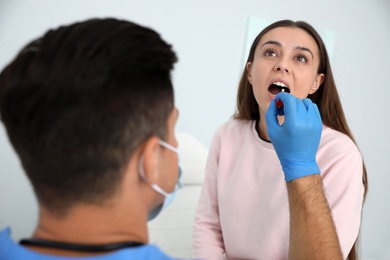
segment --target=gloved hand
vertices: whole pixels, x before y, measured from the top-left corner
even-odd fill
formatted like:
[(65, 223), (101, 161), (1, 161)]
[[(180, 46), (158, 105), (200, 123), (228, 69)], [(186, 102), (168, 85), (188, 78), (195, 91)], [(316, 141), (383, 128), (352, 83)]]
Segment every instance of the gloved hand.
[[(277, 108), (274, 99), (271, 103), (265, 115), (266, 119), (268, 135), (272, 143), (280, 161), (285, 175), (285, 180), (289, 182), (295, 179), (313, 174), (319, 174), (320, 170), (316, 161), (316, 153), (318, 149), (322, 131), (322, 120), (317, 105), (307, 98), (302, 100), (288, 93), (282, 92), (276, 95), (276, 99), (283, 101), (283, 107)], [(284, 123), (280, 126), (276, 115), (284, 115)]]

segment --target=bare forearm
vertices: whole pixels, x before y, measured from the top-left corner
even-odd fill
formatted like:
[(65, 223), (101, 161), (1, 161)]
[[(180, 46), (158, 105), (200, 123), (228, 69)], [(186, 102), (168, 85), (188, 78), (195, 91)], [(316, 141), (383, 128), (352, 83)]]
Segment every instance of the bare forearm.
[(342, 259), (342, 255), (338, 239), (329, 207), (323, 191), (321, 175), (316, 174), (300, 178), (288, 183), (287, 186), (289, 196), (290, 214), (290, 236), (289, 259)]

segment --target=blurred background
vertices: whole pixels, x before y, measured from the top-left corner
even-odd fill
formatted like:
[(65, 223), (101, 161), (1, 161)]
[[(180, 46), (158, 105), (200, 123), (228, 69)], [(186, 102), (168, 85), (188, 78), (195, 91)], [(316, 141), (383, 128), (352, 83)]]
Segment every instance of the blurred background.
[[(191, 135), (202, 145), (208, 148), (215, 130), (234, 114), (237, 86), (250, 43), (263, 26), (281, 19), (304, 20), (314, 26), (324, 38), (330, 54), (334, 74), (347, 119), (365, 160), (368, 171), (369, 191), (364, 208), (360, 247), (362, 259), (390, 259), (390, 172), (389, 168), (390, 120), (387, 111), (386, 90), (390, 85), (387, 81), (390, 70), (390, 0), (299, 0), (293, 1), (275, 0), (271, 1), (253, 0), (167, 0), (163, 1), (105, 0), (0, 0), (0, 71), (4, 68), (25, 44), (51, 28), (95, 17), (112, 17), (126, 19), (154, 29), (160, 33), (165, 40), (173, 45), (179, 59), (173, 74), (176, 102), (180, 115), (176, 130)], [(37, 220), (37, 205), (30, 186), (1, 124), (0, 129), (0, 229), (11, 225), (14, 238), (29, 237)]]

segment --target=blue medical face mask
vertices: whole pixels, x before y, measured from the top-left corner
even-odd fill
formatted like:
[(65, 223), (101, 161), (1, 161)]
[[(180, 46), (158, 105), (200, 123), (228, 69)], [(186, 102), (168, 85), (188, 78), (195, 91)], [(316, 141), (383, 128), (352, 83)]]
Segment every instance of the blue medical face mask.
[[(180, 166), (178, 166), (178, 169), (179, 173), (177, 182), (175, 188), (173, 192), (169, 193), (165, 191), (160, 187), (156, 184), (151, 184), (151, 188), (165, 197), (163, 203), (148, 214), (148, 222), (156, 217), (157, 217), (160, 212), (165, 209), (171, 204), (175, 197), (177, 192), (181, 187), (182, 186), (181, 181), (180, 182), (182, 172)], [(159, 141), (160, 145), (167, 149), (171, 150), (179, 155), (179, 150), (176, 148), (161, 140)], [(142, 179), (146, 182), (149, 183), (149, 182), (146, 178), (143, 168), (143, 164), (141, 161), (139, 164), (139, 174)]]
[(161, 211), (165, 210), (173, 201), (175, 197), (177, 192), (181, 187), (182, 185), (180, 181), (181, 174), (181, 170), (179, 165), (178, 171), (179, 169), (179, 177), (174, 190), (172, 193), (166, 193), (163, 204), (162, 204), (153, 210), (148, 214), (148, 221), (150, 221), (152, 220), (159, 215)]

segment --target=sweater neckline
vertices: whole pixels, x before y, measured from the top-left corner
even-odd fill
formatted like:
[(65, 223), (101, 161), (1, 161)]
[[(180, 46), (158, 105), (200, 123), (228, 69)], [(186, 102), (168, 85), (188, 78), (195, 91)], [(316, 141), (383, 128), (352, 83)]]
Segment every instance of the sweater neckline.
[(257, 143), (266, 148), (272, 150), (274, 150), (273, 146), (271, 142), (260, 137), (260, 136), (256, 129), (256, 126), (258, 122), (258, 120), (253, 120), (251, 124), (251, 130), (253, 138), (255, 139)]

